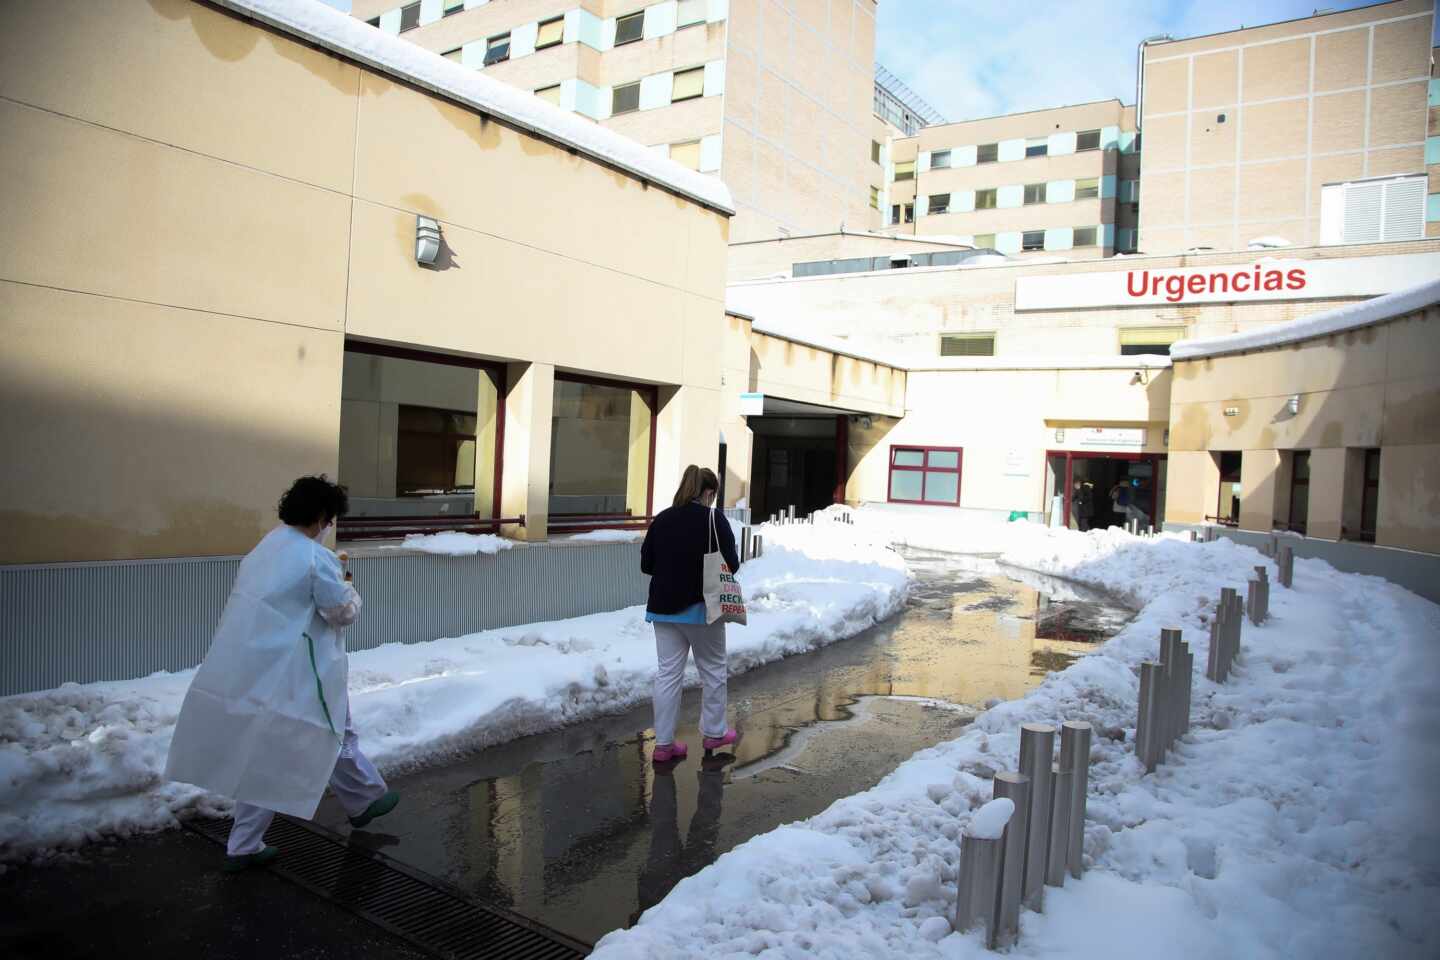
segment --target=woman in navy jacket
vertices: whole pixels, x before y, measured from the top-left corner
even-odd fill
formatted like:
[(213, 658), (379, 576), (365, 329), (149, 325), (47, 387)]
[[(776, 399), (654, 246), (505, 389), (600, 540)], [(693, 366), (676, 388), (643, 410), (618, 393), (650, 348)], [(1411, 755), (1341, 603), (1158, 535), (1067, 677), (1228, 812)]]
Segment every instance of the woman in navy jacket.
[(646, 618), (655, 627), (658, 667), (654, 685), (654, 726), (657, 740), (652, 759), (658, 764), (686, 757), (687, 745), (674, 739), (687, 655), (692, 651), (702, 682), (701, 734), (706, 751), (736, 742), (737, 731), (726, 726), (727, 678), (725, 627), (723, 622), (708, 623), (703, 593), (703, 558), (716, 544), (733, 573), (740, 567), (731, 526), (724, 516), (714, 516), (714, 502), (720, 485), (714, 471), (691, 464), (686, 468), (672, 505), (655, 517), (641, 548), (641, 571), (651, 576)]

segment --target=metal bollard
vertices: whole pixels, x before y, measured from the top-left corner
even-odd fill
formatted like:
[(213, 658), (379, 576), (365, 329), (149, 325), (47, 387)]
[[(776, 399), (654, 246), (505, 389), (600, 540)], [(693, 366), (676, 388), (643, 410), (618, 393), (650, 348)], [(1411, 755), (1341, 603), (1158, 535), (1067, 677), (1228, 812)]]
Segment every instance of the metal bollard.
[(1043, 889), (1050, 824), (1051, 783), (1051, 768), (1054, 749), (1055, 727), (1049, 724), (1029, 723), (1021, 726), (1020, 761), (1020, 772), (1030, 779), (1029, 810), (1025, 848), (1025, 866), (1022, 887), (1022, 903), (1034, 910), (1043, 910)]
[(1045, 884), (1052, 886), (1063, 887), (1068, 864), (1070, 820), (1072, 809), (1074, 770), (1063, 769), (1057, 764), (1052, 766), (1051, 787), (1051, 827), (1047, 845)]
[(1069, 763), (1073, 776), (1071, 787), (1072, 800), (1069, 824), (1069, 840), (1066, 860), (1069, 874), (1078, 880), (1083, 874), (1083, 853), (1084, 827), (1087, 809), (1088, 777), (1092, 740), (1092, 728), (1090, 723), (1082, 721), (1066, 721), (1061, 728), (1061, 766)]
[(1189, 732), (1190, 725), (1190, 713), (1192, 702), (1193, 686), (1194, 657), (1187, 642), (1180, 642), (1180, 648), (1182, 659), (1181, 670), (1182, 676), (1180, 722), (1177, 736), (1182, 736)]
[(758, 558), (763, 555), (763, 537), (756, 535), (753, 539), (752, 549), (754, 558)]
[(1003, 839), (983, 839), (964, 834), (961, 839), (961, 849), (957, 887), (957, 901), (954, 926), (956, 931), (964, 932), (980, 925), (985, 929), (987, 943), (996, 935), (996, 915), (998, 900), (999, 873)]
[(740, 557), (742, 564), (751, 558), (751, 538), (752, 534), (750, 526), (744, 526), (742, 530)]
[(1009, 798), (1015, 803), (1015, 811), (1006, 827), (1002, 842), (1003, 847), (996, 930), (990, 947), (1011, 945), (1018, 939), (1025, 857), (1025, 848), (1030, 800), (1030, 779), (1021, 773), (1008, 771), (996, 773), (993, 783), (993, 798)]
[(1161, 693), (1162, 669), (1160, 664), (1148, 661), (1141, 663), (1139, 714), (1137, 721), (1136, 754), (1147, 773), (1153, 772), (1158, 764), (1158, 751), (1156, 745), (1158, 734), (1158, 706), (1157, 699)]
[(1180, 712), (1182, 708), (1180, 686), (1182, 681), (1183, 655), (1181, 649), (1181, 629), (1167, 628), (1161, 631), (1161, 644), (1160, 661), (1163, 668), (1165, 692), (1162, 705), (1163, 735), (1160, 759), (1163, 763), (1165, 753), (1178, 737), (1181, 723)]
[(1219, 661), (1220, 611), (1218, 606), (1214, 616), (1210, 621), (1209, 630), (1209, 644), (1206, 673), (1207, 678), (1215, 682), (1221, 682), (1219, 674)]

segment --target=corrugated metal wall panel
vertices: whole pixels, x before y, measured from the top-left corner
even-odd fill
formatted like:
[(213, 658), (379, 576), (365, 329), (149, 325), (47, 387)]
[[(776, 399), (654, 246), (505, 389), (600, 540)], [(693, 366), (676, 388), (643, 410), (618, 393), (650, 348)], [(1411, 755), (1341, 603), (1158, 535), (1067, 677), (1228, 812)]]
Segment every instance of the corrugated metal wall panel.
[[(203, 659), (239, 566), (239, 557), (0, 566), (0, 696), (52, 688), (64, 683), (124, 679), (193, 667)], [(639, 571), (639, 543), (519, 546), (493, 556), (455, 557), (400, 553), (354, 557), (349, 564), (365, 603), (360, 621), (346, 631), (349, 650), (366, 650), (391, 642), (414, 643), (483, 630), (620, 609), (644, 602), (648, 581)]]

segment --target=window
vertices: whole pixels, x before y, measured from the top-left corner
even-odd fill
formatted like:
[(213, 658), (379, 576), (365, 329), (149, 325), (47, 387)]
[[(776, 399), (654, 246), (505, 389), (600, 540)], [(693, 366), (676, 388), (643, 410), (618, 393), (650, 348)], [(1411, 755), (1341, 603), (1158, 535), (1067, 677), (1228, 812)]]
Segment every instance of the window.
[(396, 470), (396, 491), (399, 496), (420, 496), (453, 493), (474, 489), (477, 416), (472, 412), (456, 411), (401, 404), (398, 408)]
[(1093, 150), (1099, 149), (1100, 143), (1100, 129), (1081, 131), (1077, 133), (1077, 144), (1076, 148), (1077, 152)]
[(907, 203), (905, 204), (896, 204), (892, 206), (891, 220), (892, 224), (907, 223), (913, 223), (914, 217), (914, 203)]
[(612, 91), (611, 115), (617, 115), (637, 111), (639, 106), (640, 83), (637, 81), (626, 85), (614, 87)]
[(640, 11), (616, 19), (616, 33), (614, 45), (617, 46), (641, 40), (643, 38), (644, 12)]
[(1080, 178), (1075, 181), (1075, 193), (1074, 198), (1078, 200), (1095, 198), (1099, 198), (1099, 178), (1092, 177), (1090, 178)]
[(871, 145), (871, 163), (881, 163), (881, 143), (872, 140)]
[(898, 182), (903, 181), (914, 180), (915, 161), (906, 161), (904, 162), (896, 162), (894, 170), (894, 181)]
[(378, 16), (366, 21), (367, 25), (377, 28), (380, 26), (380, 19), (382, 19)]
[(1025, 153), (1026, 158), (1035, 157), (1040, 157), (1048, 155), (1048, 142), (1047, 138), (1031, 138), (1026, 140)]
[(1310, 475), (1309, 451), (1294, 451), (1291, 455), (1291, 482), (1287, 529), (1305, 535), (1308, 513), (1308, 490)]
[(869, 201), (870, 206), (874, 209), (879, 210), (879, 201), (880, 191), (878, 187), (872, 185), (870, 188)]
[(400, 23), (399, 32), (405, 32), (411, 29), (418, 27), (419, 23), (421, 3), (415, 2), (401, 7), (400, 14)]
[(995, 356), (995, 332), (949, 334), (942, 334), (940, 340), (940, 353), (942, 357), (969, 356)]
[(977, 164), (997, 162), (998, 158), (998, 143), (990, 143), (978, 145), (977, 150)]
[(997, 201), (997, 190), (994, 188), (977, 190), (975, 196), (975, 210), (990, 209), (995, 209)]
[(973, 246), (977, 249), (994, 249), (996, 241), (996, 235), (993, 233), (975, 235)]
[(1044, 239), (1045, 235), (1043, 230), (1036, 231), (1023, 231), (1022, 238), (1021, 251), (1032, 251), (1044, 250)]
[(1418, 239), (1424, 237), (1427, 178), (1421, 175), (1329, 185), (1323, 186), (1321, 204), (1321, 243), (1366, 243)]
[(560, 17), (543, 22), (539, 24), (536, 43), (537, 50), (563, 44), (564, 34), (564, 18)]
[(1375, 542), (1376, 537), (1378, 510), (1378, 496), (1380, 473), (1380, 450), (1371, 448), (1364, 451), (1364, 464), (1361, 527), (1358, 539), (1367, 542)]
[(1123, 328), (1119, 329), (1120, 355), (1169, 355), (1171, 345), (1184, 336), (1185, 328), (1181, 326), (1147, 326)]
[(922, 503), (959, 506), (962, 451), (957, 448), (891, 447), (889, 485), (889, 500), (895, 502)]
[(487, 66), (509, 59), (510, 45), (510, 33), (489, 38), (483, 64)]
[(949, 212), (950, 198), (951, 194), (943, 194), (931, 195), (929, 199), (927, 211), (929, 215), (937, 215), (944, 214)]
[(446, 17), (463, 11), (465, 0), (444, 0), (443, 11), (443, 16)]
[(540, 98), (557, 106), (561, 104), (561, 85), (556, 84), (543, 88), (537, 89), (534, 94)]
[(443, 58), (455, 63), (462, 63), (462, 48), (458, 47), (441, 53)]
[(670, 145), (670, 159), (690, 169), (698, 171), (701, 157), (701, 149), (699, 140), (677, 143)]
[(949, 150), (931, 152), (931, 169), (949, 169), (951, 166), (951, 151)]
[(655, 387), (591, 381), (581, 377), (557, 374), (554, 382), (551, 430), (549, 509), (551, 530), (577, 524), (595, 524), (622, 518), (648, 516), (651, 506), (653, 479), (653, 432), (657, 393)]
[(703, 96), (704, 88), (704, 68), (700, 67), (674, 73), (671, 102), (678, 102)]
[(707, 17), (706, 8), (706, 0), (680, 0), (678, 7), (677, 23), (678, 29), (706, 22)]
[(1096, 245), (1097, 241), (1097, 228), (1092, 226), (1090, 227), (1078, 227), (1073, 230), (1073, 246), (1077, 248), (1082, 247), (1091, 247)]
[(1045, 203), (1046, 186), (1044, 183), (1025, 184), (1023, 202), (1026, 205)]

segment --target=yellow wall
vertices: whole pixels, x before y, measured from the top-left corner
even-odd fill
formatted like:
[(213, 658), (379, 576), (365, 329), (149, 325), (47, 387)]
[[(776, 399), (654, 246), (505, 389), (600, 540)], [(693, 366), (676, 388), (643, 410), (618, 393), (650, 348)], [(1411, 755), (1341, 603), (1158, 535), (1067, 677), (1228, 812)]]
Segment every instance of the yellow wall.
[[(0, 563), (244, 553), (274, 521), (274, 503), (295, 475), (338, 470), (343, 339), (350, 336), (560, 369), (667, 385), (678, 398), (661, 420), (656, 490), (682, 467), (659, 456), (716, 456), (727, 219), (723, 215), (289, 38), (191, 0), (20, 0), (9, 5), (0, 48), (0, 326), (4, 449), (34, 453), (14, 460), (0, 482), (4, 508)], [(506, 504), (543, 522), (549, 424), (535, 430), (534, 473), (507, 485)], [(447, 245), (438, 270), (413, 262), (415, 214), (439, 218)], [(516, 468), (509, 446), (530, 434), (514, 416), (549, 406), (507, 397), (507, 476)], [(665, 441), (666, 426), (694, 434)], [(615, 243), (616, 224), (629, 224), (624, 243)]]
[[(1355, 536), (1359, 484), (1354, 472), (1364, 467), (1354, 451), (1379, 447), (1381, 456), (1377, 544), (1440, 553), (1440, 336), (1440, 308), (1432, 308), (1373, 326), (1275, 348), (1175, 363), (1171, 414), (1173, 459), (1170, 472), (1169, 520), (1194, 523), (1213, 513), (1218, 477), (1209, 472), (1210, 451), (1243, 451), (1241, 528), (1266, 531), (1289, 516), (1289, 451), (1307, 450), (1312, 454), (1307, 535), (1330, 539)], [(1299, 396), (1299, 413), (1288, 412), (1287, 400)]]

